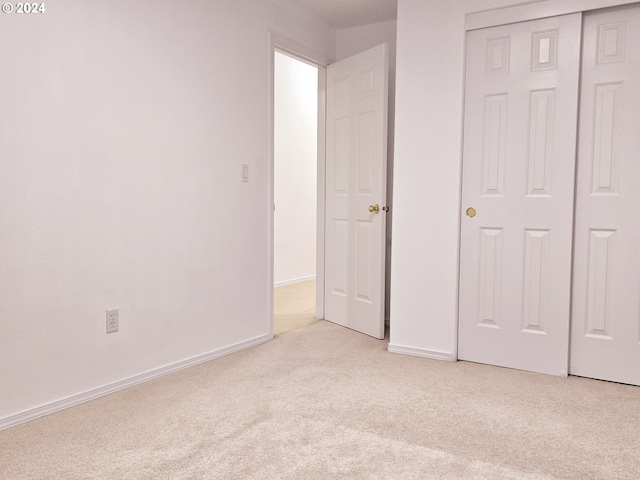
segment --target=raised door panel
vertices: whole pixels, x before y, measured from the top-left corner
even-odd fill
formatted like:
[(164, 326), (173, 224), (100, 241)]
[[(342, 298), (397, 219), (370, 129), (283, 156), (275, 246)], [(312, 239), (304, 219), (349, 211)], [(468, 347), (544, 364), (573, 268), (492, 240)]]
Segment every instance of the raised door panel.
[(483, 126), (484, 133), (483, 146), (483, 196), (495, 196), (502, 197), (504, 194), (504, 174), (507, 140), (507, 124), (508, 96), (504, 94), (487, 95), (485, 99), (485, 108)]
[(527, 196), (551, 196), (551, 182), (553, 155), (553, 139), (556, 128), (555, 123), (555, 88), (531, 92), (530, 101), (529, 140), (527, 184)]
[(523, 313), (522, 332), (547, 335), (545, 328), (549, 314), (548, 309), (549, 287), (549, 257), (550, 235), (549, 230), (526, 230), (525, 235), (525, 255), (523, 289)]

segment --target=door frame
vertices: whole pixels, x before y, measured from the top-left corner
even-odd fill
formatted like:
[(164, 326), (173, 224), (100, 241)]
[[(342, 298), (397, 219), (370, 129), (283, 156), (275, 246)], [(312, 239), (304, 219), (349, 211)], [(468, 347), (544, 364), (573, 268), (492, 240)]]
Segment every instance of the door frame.
[(299, 43), (270, 31), (269, 36), (269, 76), (268, 80), (270, 95), (268, 124), (269, 129), (267, 173), (269, 181), (268, 186), (267, 218), (268, 226), (268, 264), (267, 273), (268, 289), (267, 308), (268, 330), (269, 340), (273, 339), (274, 325), (274, 218), (275, 196), (275, 155), (274, 146), (275, 124), (274, 120), (275, 110), (275, 53), (279, 52), (300, 61), (318, 68), (318, 111), (317, 144), (317, 187), (316, 210), (316, 296), (315, 317), (319, 319), (324, 318), (325, 228), (325, 182), (326, 160), (325, 154), (326, 134), (326, 68), (333, 60)]
[(538, 0), (537, 2), (520, 4), (508, 7), (504, 7), (466, 14), (466, 31), (496, 26), (558, 16), (567, 14), (584, 12), (629, 4), (638, 3), (638, 0)]

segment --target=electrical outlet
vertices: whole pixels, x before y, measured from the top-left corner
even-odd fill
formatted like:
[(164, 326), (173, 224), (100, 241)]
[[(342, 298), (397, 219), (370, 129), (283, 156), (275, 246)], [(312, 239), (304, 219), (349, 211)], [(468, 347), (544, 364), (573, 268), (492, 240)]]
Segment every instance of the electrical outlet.
[(117, 309), (112, 310), (108, 310), (106, 313), (106, 334), (116, 332), (119, 330), (119, 313)]

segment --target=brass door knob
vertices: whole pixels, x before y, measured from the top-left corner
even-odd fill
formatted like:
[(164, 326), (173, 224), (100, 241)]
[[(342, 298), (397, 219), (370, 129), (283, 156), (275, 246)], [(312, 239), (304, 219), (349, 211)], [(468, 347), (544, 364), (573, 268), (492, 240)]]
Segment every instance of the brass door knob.
[(370, 205), (368, 209), (370, 213), (374, 213), (377, 214), (381, 211), (380, 210), (379, 204), (373, 204), (375, 205)]
[(477, 212), (476, 212), (475, 208), (471, 207), (468, 207), (466, 211), (466, 215), (470, 218), (471, 218), (475, 217)]

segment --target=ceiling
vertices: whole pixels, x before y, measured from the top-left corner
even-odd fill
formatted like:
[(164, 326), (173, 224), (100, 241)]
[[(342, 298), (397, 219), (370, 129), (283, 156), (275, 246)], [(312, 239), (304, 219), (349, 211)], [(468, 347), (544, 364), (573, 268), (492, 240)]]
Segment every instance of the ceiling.
[(397, 0), (291, 0), (293, 3), (298, 5), (321, 19), (325, 23), (337, 29), (346, 28), (397, 19)]

